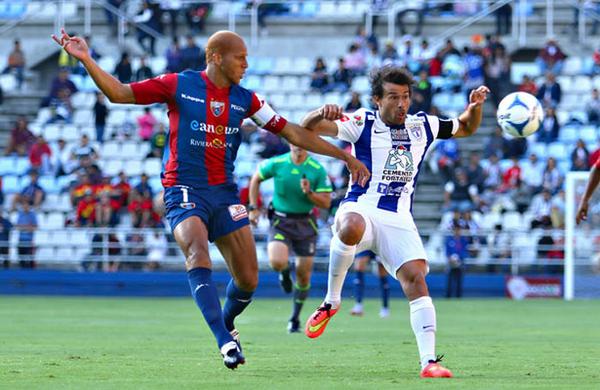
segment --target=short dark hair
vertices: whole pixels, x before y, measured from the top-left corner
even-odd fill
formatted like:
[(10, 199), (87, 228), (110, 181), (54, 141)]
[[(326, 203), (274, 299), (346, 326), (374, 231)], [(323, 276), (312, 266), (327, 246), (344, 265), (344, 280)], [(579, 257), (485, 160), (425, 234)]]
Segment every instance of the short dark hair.
[(383, 96), (383, 84), (386, 82), (399, 85), (408, 85), (410, 94), (412, 97), (412, 86), (414, 82), (412, 74), (404, 68), (396, 66), (383, 66), (371, 72), (370, 76), (371, 92), (372, 96), (382, 98)]

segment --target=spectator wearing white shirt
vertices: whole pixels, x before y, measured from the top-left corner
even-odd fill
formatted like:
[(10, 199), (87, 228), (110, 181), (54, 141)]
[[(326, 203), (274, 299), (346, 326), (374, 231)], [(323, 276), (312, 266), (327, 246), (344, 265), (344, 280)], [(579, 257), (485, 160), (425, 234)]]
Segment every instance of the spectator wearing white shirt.
[(530, 207), (530, 211), (533, 216), (531, 223), (531, 228), (533, 229), (539, 227), (547, 227), (551, 226), (552, 200), (552, 194), (546, 188), (542, 192), (534, 197)]
[(158, 230), (154, 230), (147, 233), (145, 238), (147, 253), (147, 258), (148, 262), (147, 267), (148, 270), (155, 270), (159, 268), (159, 262), (164, 260), (167, 254), (168, 248), (168, 242), (164, 234)]
[(540, 161), (535, 153), (531, 153), (527, 161), (523, 162), (522, 167), (521, 174), (521, 178), (523, 182), (530, 190), (534, 194), (541, 192), (543, 181), (544, 164)]

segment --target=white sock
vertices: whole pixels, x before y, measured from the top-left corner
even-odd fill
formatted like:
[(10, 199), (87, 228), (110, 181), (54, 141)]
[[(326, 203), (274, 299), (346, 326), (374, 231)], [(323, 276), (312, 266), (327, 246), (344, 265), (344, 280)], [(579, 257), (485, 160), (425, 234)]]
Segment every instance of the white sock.
[(333, 308), (337, 308), (341, 301), (341, 293), (345, 278), (349, 269), (353, 263), (356, 250), (356, 245), (346, 245), (339, 239), (337, 235), (334, 235), (331, 241), (330, 250), (329, 272), (328, 281), (328, 290), (324, 302), (331, 303)]
[(416, 338), (419, 351), (420, 359), (422, 368), (426, 366), (430, 360), (436, 360), (435, 349), (436, 315), (434, 306), (432, 300), (429, 296), (423, 296), (410, 302), (410, 315), (411, 325)]

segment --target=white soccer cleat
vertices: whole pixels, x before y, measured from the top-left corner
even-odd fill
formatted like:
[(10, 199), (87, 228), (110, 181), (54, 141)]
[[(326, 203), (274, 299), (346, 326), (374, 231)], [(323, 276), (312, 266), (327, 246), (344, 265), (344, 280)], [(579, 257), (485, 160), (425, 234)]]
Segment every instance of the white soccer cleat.
[(356, 303), (353, 307), (350, 312), (351, 315), (356, 316), (363, 316), (364, 312), (363, 309), (363, 305), (360, 303)]
[(380, 318), (384, 319), (389, 317), (390, 316), (390, 312), (389, 308), (382, 307), (380, 310), (379, 315)]
[(237, 368), (241, 364), (245, 364), (245, 358), (240, 349), (236, 341), (232, 341), (223, 345), (220, 350), (223, 357), (223, 362), (226, 367), (233, 370)]

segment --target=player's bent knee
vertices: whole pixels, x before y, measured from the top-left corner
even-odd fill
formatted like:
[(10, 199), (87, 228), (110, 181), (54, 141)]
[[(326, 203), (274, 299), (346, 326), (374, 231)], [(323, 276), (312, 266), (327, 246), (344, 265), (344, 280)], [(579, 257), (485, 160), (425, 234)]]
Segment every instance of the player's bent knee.
[(288, 260), (286, 259), (282, 259), (279, 258), (275, 259), (269, 259), (270, 265), (273, 270), (279, 272), (285, 270), (288, 266)]
[(189, 270), (197, 268), (212, 268), (211, 262), (209, 257), (201, 254), (197, 252), (187, 254), (189, 255), (186, 258), (186, 268)]
[(366, 223), (362, 216), (358, 214), (354, 213), (347, 213), (342, 217), (339, 228), (337, 233), (339, 238), (344, 244), (349, 245), (355, 245), (359, 243), (365, 231), (366, 227)]
[(256, 290), (258, 283), (258, 275), (257, 273), (253, 275), (251, 274), (242, 275), (236, 278), (235, 277), (235, 282), (238, 288), (244, 291), (248, 291), (248, 292)]

